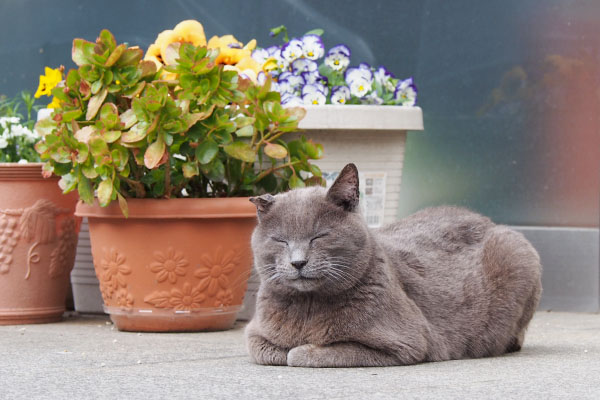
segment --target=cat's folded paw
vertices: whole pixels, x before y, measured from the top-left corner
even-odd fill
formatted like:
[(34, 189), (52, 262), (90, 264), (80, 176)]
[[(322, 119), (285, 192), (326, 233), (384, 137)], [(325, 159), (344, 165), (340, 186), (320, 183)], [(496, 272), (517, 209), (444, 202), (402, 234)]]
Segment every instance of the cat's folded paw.
[(317, 358), (315, 352), (320, 347), (312, 344), (306, 344), (294, 348), (289, 351), (287, 355), (287, 365), (295, 367), (319, 367)]

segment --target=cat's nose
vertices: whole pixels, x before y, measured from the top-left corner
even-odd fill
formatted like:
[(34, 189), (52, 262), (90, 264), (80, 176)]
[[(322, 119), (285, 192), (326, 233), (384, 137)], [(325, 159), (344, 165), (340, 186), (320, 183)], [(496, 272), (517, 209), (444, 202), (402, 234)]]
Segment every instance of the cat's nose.
[(299, 270), (303, 268), (307, 263), (307, 260), (294, 260), (296, 261), (291, 261), (292, 266)]

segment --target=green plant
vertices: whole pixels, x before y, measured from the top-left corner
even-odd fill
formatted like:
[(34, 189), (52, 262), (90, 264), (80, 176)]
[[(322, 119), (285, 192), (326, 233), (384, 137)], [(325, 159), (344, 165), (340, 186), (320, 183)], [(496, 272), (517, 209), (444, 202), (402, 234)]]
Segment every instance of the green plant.
[(60, 183), (65, 193), (77, 189), (82, 200), (91, 204), (95, 193), (102, 207), (117, 199), (127, 215), (126, 198), (218, 197), (245, 196), (280, 191), (309, 184), (322, 184), (321, 170), (309, 162), (322, 156), (322, 146), (304, 138), (286, 142), (280, 139), (285, 133), (296, 131), (298, 122), (305, 115), (302, 108), (282, 108), (279, 93), (270, 91), (270, 81), (260, 87), (215, 63), (219, 51), (184, 43), (169, 44), (166, 70), (175, 74), (175, 79), (162, 80), (153, 62), (142, 60), (142, 49), (117, 43), (109, 31), (103, 30), (95, 44), (76, 38), (73, 43), (72, 58), (79, 67), (68, 72), (64, 86), (51, 89), (59, 104), (51, 118), (39, 121), (35, 128), (43, 138), (35, 147), (45, 162), (44, 170), (46, 174), (54, 173), (62, 177)]
[[(35, 105), (35, 100), (29, 92), (24, 91), (13, 98), (7, 98), (4, 96), (0, 96), (0, 162), (39, 162), (40, 158), (34, 148), (34, 144), (38, 141), (38, 137), (33, 131), (34, 121), (31, 117), (33, 112), (40, 108)], [(23, 114), (21, 108), (23, 105), (25, 114)]]

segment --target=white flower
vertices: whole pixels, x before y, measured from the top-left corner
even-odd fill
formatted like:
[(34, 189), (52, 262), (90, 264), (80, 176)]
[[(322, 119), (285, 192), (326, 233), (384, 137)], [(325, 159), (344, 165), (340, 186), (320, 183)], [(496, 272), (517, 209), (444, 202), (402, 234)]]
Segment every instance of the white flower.
[(303, 45), (303, 54), (307, 59), (312, 60), (316, 60), (324, 56), (324, 46), (320, 36), (314, 34), (304, 35), (301, 40)]
[(6, 129), (9, 124), (18, 124), (20, 121), (21, 120), (17, 117), (0, 117), (0, 125), (4, 131), (4, 129)]
[(303, 42), (298, 39), (292, 39), (282, 47), (281, 51), (281, 55), (289, 64), (296, 59), (301, 57), (303, 54)]
[(359, 77), (355, 79), (350, 83), (350, 91), (353, 96), (360, 98), (364, 97), (371, 89), (372, 82), (368, 80), (363, 77)]
[(350, 58), (342, 53), (334, 53), (329, 55), (325, 58), (324, 62), (327, 66), (334, 70), (338, 71), (342, 71), (348, 66), (350, 62)]
[(258, 48), (253, 51), (251, 56), (256, 62), (262, 66), (267, 60), (269, 58), (269, 54), (267, 50), (262, 48)]
[(288, 94), (284, 94), (286, 95), (282, 95), (281, 101), (283, 106), (286, 107), (296, 107), (303, 106), (304, 104), (303, 100), (299, 96)]
[(29, 162), (25, 159), (20, 159), (18, 162), (18, 164), (26, 164)]
[(291, 64), (292, 72), (297, 75), (298, 75), (304, 72), (318, 72), (318, 66), (317, 62), (304, 58), (294, 60)]
[(350, 86), (354, 80), (361, 79), (365, 80), (369, 82), (369, 87), (373, 81), (373, 75), (369, 68), (365, 67), (367, 64), (362, 64), (358, 67), (348, 68), (345, 74), (345, 80)]
[(405, 106), (413, 106), (416, 104), (417, 96), (417, 89), (411, 77), (403, 81), (399, 81), (396, 87), (394, 94), (394, 98), (400, 105)]
[(350, 89), (346, 86), (336, 86), (332, 88), (332, 92), (331, 99), (332, 104), (345, 104), (350, 98)]
[(0, 149), (3, 149), (7, 147), (8, 146), (8, 142), (4, 137), (0, 137)]
[(305, 105), (321, 105), (326, 103), (326, 95), (324, 91), (324, 87), (322, 85), (306, 84), (302, 89), (302, 99)]

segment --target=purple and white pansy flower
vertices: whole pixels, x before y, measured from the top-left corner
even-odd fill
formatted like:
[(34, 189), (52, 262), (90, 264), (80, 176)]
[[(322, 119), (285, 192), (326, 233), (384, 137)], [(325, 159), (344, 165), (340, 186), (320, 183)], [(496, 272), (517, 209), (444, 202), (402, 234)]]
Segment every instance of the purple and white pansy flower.
[(350, 49), (344, 45), (339, 45), (335, 46), (328, 51), (326, 56), (324, 62), (328, 67), (335, 71), (341, 71), (345, 70), (348, 66), (350, 62)]
[(417, 99), (417, 89), (413, 81), (412, 77), (405, 80), (399, 81), (396, 87), (394, 94), (394, 98), (396, 102), (403, 106), (415, 106)]
[(349, 100), (350, 100), (351, 95), (350, 90), (347, 86), (335, 86), (332, 88), (331, 95), (331, 103), (334, 104), (344, 104)]
[(271, 46), (265, 49), (270, 57), (276, 57), (280, 52), (281, 48), (279, 46), (273, 45), (275, 46)]
[(394, 91), (395, 89), (394, 83), (392, 82), (392, 78), (395, 78), (394, 74), (390, 72), (383, 66), (379, 66), (377, 70), (375, 70), (374, 75), (375, 82), (377, 82), (381, 87), (385, 88), (390, 91)]
[(323, 91), (322, 85), (306, 84), (302, 89), (302, 99), (305, 105), (320, 105), (325, 104), (327, 99), (326, 95)]
[(367, 65), (363, 63), (358, 67), (352, 67), (347, 69), (344, 76), (347, 83), (350, 84), (357, 79), (361, 79), (367, 81), (371, 85), (373, 81), (373, 74), (370, 69), (365, 67)]
[(303, 106), (304, 102), (302, 98), (294, 94), (283, 94), (281, 97), (281, 104), (285, 107), (296, 107)]
[(304, 58), (300, 58), (293, 61), (290, 65), (293, 73), (299, 75), (305, 72), (313, 72), (318, 71), (318, 63), (312, 60)]
[(266, 83), (267, 79), (267, 75), (262, 71), (260, 71), (257, 75), (257, 81), (258, 85), (262, 86)]
[(252, 52), (251, 56), (256, 62), (262, 66), (270, 57), (269, 52), (265, 49), (259, 48), (257, 48)]
[(303, 43), (301, 40), (294, 38), (284, 45), (282, 46), (281, 51), (281, 57), (289, 63), (303, 56)]
[(309, 34), (302, 37), (301, 40), (303, 44), (303, 54), (306, 59), (312, 60), (316, 60), (322, 58), (324, 54), (325, 50), (322, 40), (320, 36), (315, 34)]

